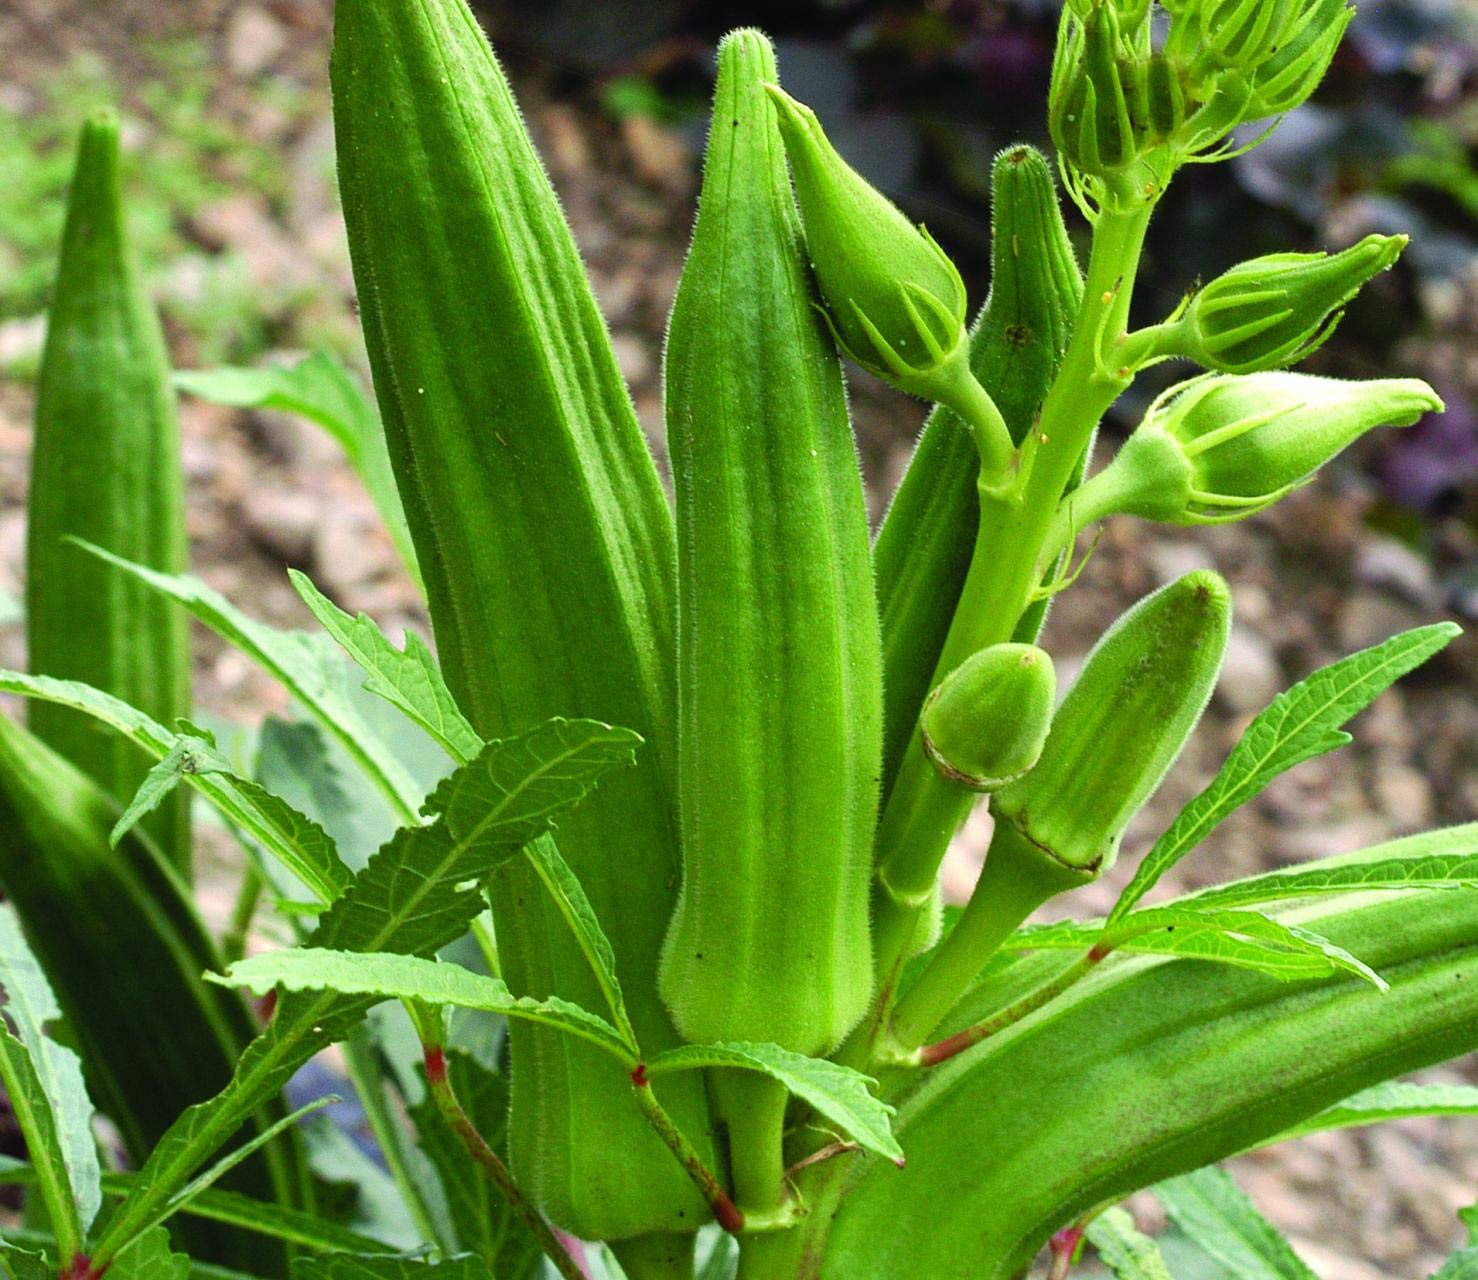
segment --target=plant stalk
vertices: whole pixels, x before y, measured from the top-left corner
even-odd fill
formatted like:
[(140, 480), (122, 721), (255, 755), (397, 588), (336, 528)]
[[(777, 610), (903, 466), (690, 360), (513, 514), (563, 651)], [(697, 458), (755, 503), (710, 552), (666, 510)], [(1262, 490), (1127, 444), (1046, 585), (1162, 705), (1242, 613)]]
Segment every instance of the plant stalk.
[(631, 1073), (633, 1094), (638, 1106), (654, 1130), (673, 1153), (709, 1205), (715, 1220), (726, 1231), (736, 1234), (744, 1228), (744, 1217), (715, 1175), (704, 1163), (700, 1155), (655, 1097), (643, 1063)]
[(462, 1107), (449, 1081), (444, 1052), (440, 1047), (428, 1045), (425, 1049), (425, 1071), (428, 1087), (444, 1119), (465, 1145), (469, 1154), (482, 1169), (535, 1239), (564, 1280), (586, 1280), (583, 1271), (562, 1244), (549, 1224), (517, 1185), (507, 1167), (479, 1133)]
[(788, 1092), (782, 1083), (753, 1071), (716, 1069), (711, 1073), (709, 1085), (716, 1117), (728, 1128), (730, 1174), (735, 1200), (752, 1227), (754, 1218), (770, 1217), (780, 1212), (785, 1202), (785, 1164), (783, 1143)]

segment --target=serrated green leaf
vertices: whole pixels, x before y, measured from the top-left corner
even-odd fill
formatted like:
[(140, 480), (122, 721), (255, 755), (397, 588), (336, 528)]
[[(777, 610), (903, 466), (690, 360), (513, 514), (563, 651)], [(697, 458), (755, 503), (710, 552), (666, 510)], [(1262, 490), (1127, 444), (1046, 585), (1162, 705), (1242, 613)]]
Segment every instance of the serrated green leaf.
[(421, 792), (389, 746), (369, 726), (346, 696), (344, 663), (332, 642), (320, 634), (278, 629), (249, 618), (218, 592), (191, 574), (166, 574), (142, 566), (87, 543), (80, 543), (85, 549), (170, 598), (278, 680), (326, 732), (335, 738), (373, 781), (403, 822), (414, 818)]
[(1254, 911), (1205, 909), (1177, 902), (1132, 913), (1115, 924), (1069, 921), (1020, 930), (1005, 944), (1014, 950), (1085, 949), (1095, 946), (1135, 954), (1170, 955), (1201, 959), (1257, 970), (1285, 981), (1327, 977), (1339, 969), (1350, 972), (1384, 990), (1385, 981), (1359, 959), (1315, 933)]
[(571, 931), (590, 966), (607, 1004), (620, 1036), (633, 1053), (637, 1052), (636, 1039), (616, 972), (614, 952), (581, 885), (561, 855), (554, 839), (546, 837), (530, 842), (524, 852)]
[(114, 846), (145, 816), (156, 809), (179, 784), (183, 774), (199, 772), (203, 761), (212, 759), (218, 766), (212, 772), (230, 771), (230, 763), (216, 751), (212, 743), (190, 735), (181, 735), (174, 741), (166, 755), (151, 768), (110, 833), (110, 841)]
[(1346, 744), (1350, 739), (1341, 727), (1399, 678), (1441, 650), (1461, 629), (1447, 622), (1416, 628), (1320, 669), (1279, 696), (1253, 720), (1211, 783), (1185, 808), (1150, 850), (1109, 915), (1110, 922), (1122, 919), (1170, 867), (1191, 851), (1218, 823), (1289, 768)]
[(1269, 1140), (1269, 1144), (1287, 1141), (1325, 1130), (1363, 1126), (1410, 1117), (1438, 1115), (1478, 1115), (1478, 1087), (1442, 1084), (1428, 1085), (1397, 1081), (1377, 1085), (1315, 1115)]
[[(230, 825), (249, 834), (324, 901), (331, 901), (346, 884), (350, 874), (321, 830), (314, 837), (308, 820), (262, 788), (238, 776), (221, 773), (182, 774), (182, 779), (206, 797)], [(85, 684), (0, 669), (0, 690), (65, 706), (84, 712), (117, 730), (160, 761), (168, 754), (179, 736), (123, 701)]]
[(85, 1237), (101, 1205), (100, 1168), (96, 1141), (92, 1132), (93, 1104), (87, 1092), (78, 1055), (49, 1037), (48, 1026), (62, 1017), (60, 1006), (41, 968), (24, 939), (15, 907), (7, 903), (0, 907), (0, 986), (5, 992), (5, 1012), (30, 1057), (36, 1077), (47, 1098), (81, 1234)]
[(481, 749), (483, 741), (457, 707), (430, 649), (418, 635), (408, 631), (404, 649), (397, 648), (364, 612), (352, 617), (319, 592), (306, 574), (289, 569), (289, 577), (308, 609), (369, 677), (364, 687), (392, 703), (439, 741), (457, 763), (464, 763)]
[(1138, 1230), (1131, 1215), (1123, 1208), (1113, 1208), (1106, 1211), (1089, 1224), (1085, 1233), (1103, 1261), (1119, 1280), (1173, 1280), (1156, 1241)]
[(515, 996), (502, 981), (450, 963), (408, 955), (302, 948), (263, 953), (230, 965), (225, 975), (207, 975), (210, 980), (264, 995), (279, 986), (289, 991), (331, 991), (346, 995), (365, 995), (478, 1010), (549, 1025), (593, 1042), (633, 1068), (636, 1064), (635, 1052), (606, 1020), (556, 996), (541, 1000)]
[(38, 1186), (49, 1217), (56, 1231), (61, 1254), (68, 1258), (81, 1251), (85, 1237), (80, 1221), (67, 1165), (67, 1154), (62, 1145), (51, 1103), (32, 1058), (25, 1045), (0, 1024), (0, 1078), (16, 1122), (38, 1175)]
[(1450, 1256), (1440, 1270), (1434, 1274), (1431, 1280), (1478, 1280), (1478, 1248), (1469, 1247)]
[(418, 585), (422, 579), (391, 468), (385, 437), (377, 409), (348, 370), (326, 351), (319, 350), (291, 365), (256, 368), (224, 367), (208, 370), (177, 371), (172, 378), (177, 389), (215, 403), (235, 407), (272, 409), (304, 417), (325, 429), (343, 448), (373, 502), (403, 562)]
[(4, 1280), (54, 1280), (53, 1269), (43, 1254), (23, 1249), (11, 1243), (0, 1242), (0, 1275), (4, 1275)]
[(714, 1067), (759, 1071), (778, 1081), (861, 1146), (902, 1166), (904, 1154), (891, 1132), (891, 1119), (894, 1109), (871, 1092), (874, 1079), (839, 1064), (794, 1053), (775, 1045), (731, 1042), (705, 1045), (685, 1045), (660, 1054), (646, 1065), (650, 1079), (684, 1070)]
[(1260, 1213), (1227, 1173), (1215, 1166), (1156, 1184), (1153, 1190), (1176, 1226), (1209, 1255), (1242, 1280), (1319, 1280), (1286, 1240)]
[(293, 1280), (494, 1280), (486, 1262), (476, 1257), (466, 1256), (435, 1263), (412, 1257), (353, 1254), (330, 1254), (319, 1257), (301, 1259), (294, 1265)]
[[(425, 812), (441, 819), (424, 826), (401, 829), (372, 859), (322, 917), (308, 944), (332, 950), (429, 956), (462, 934), (481, 909), (480, 881), (524, 844), (545, 830), (555, 815), (579, 802), (609, 769), (632, 763), (636, 734), (592, 721), (551, 720), (518, 737), (489, 743), (476, 759), (444, 780), (426, 801)], [(374, 997), (320, 993), (283, 996), (267, 1029), (245, 1050), (231, 1082), (219, 1095), (186, 1111), (161, 1140), (141, 1171), (139, 1188), (114, 1214), (98, 1247), (100, 1255), (132, 1236), (263, 1100), (275, 1093), (304, 1061), (342, 1035), (376, 1002)]]
[(171, 1251), (169, 1231), (160, 1225), (140, 1235), (133, 1243), (119, 1253), (108, 1273), (117, 1280), (189, 1280), (192, 1269), (191, 1260), (185, 1255)]

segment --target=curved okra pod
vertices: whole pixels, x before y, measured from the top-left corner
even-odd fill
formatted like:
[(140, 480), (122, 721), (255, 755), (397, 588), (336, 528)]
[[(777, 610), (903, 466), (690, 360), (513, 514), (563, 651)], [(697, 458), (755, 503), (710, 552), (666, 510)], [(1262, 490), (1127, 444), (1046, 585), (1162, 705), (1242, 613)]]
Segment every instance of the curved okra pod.
[[(88, 119), (81, 136), (38, 384), (27, 546), (27, 640), (32, 671), (91, 684), (137, 707), (167, 726), (190, 712), (189, 638), (185, 615), (176, 605), (65, 540), (73, 535), (147, 567), (173, 573), (185, 568), (184, 496), (175, 405), (161, 324), (143, 288), (124, 224), (119, 166), (119, 124), (109, 112)], [(137, 747), (66, 708), (35, 702), (27, 712), (32, 730), (124, 805), (132, 798), (152, 763)], [(190, 866), (188, 794), (181, 788), (143, 822), (169, 860), (188, 878)]]
[[(423, 573), (442, 669), (463, 713), (485, 738), (517, 731), (555, 715), (586, 716), (633, 729), (647, 739), (638, 768), (606, 779), (585, 805), (560, 820), (558, 842), (610, 939), (632, 1022), (644, 1050), (656, 1054), (678, 1041), (655, 987), (658, 958), (680, 877), (672, 774), (675, 752), (672, 519), (571, 236), (496, 59), (463, 0), (339, 0), (332, 73), (341, 187), (365, 335), (394, 470)], [(613, 1239), (693, 1227), (707, 1217), (704, 1202), (633, 1104), (619, 1064), (564, 1035), (524, 1024), (514, 1026), (510, 1151), (514, 1175), (552, 1220), (586, 1239)], [(491, 894), (504, 977), (519, 994), (562, 997), (601, 1010), (603, 994), (566, 924), (527, 862), (514, 858), (492, 878)], [(694, 1073), (661, 1081), (662, 1103), (706, 1157), (711, 1151), (702, 1081)]]

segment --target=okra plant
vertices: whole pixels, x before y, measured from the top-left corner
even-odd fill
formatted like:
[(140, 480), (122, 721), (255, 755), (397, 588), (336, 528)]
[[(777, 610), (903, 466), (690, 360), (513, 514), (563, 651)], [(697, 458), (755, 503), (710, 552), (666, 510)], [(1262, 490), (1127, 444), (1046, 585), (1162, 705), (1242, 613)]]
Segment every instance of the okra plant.
[[(940, 246), (846, 164), (753, 29), (722, 41), (699, 210), (670, 322), (664, 369), (671, 500), (644, 441), (580, 259), (502, 72), (463, 0), (337, 0), (332, 70), (339, 176), (376, 404), (322, 354), (291, 368), (171, 374), (127, 244), (113, 120), (84, 126), (40, 381), (27, 586), (32, 673), (0, 673), (0, 689), (32, 700), (31, 725), (0, 719), (0, 980), (7, 997), (0, 1070), (28, 1150), (0, 1176), (28, 1187), (28, 1214), (0, 1243), (4, 1270), (22, 1280), (201, 1274), (232, 1280), (529, 1280), (535, 1276), (771, 1280), (1070, 1275), (1086, 1240), (1120, 1278), (1170, 1274), (1117, 1202), (1151, 1186), (1193, 1244), (1231, 1275), (1313, 1275), (1215, 1165), (1233, 1154), (1316, 1131), (1408, 1115), (1478, 1113), (1478, 1090), (1390, 1082), (1478, 1047), (1478, 827), (1453, 827), (1151, 903), (1159, 878), (1280, 773), (1348, 742), (1344, 723), (1453, 638), (1450, 623), (1419, 627), (1313, 673), (1254, 718), (1214, 779), (1146, 848), (1122, 838), (1193, 732), (1221, 669), (1233, 605), (1221, 576), (1193, 571), (1136, 603), (1104, 634), (1063, 696), (1040, 633), (1049, 602), (1081, 573), (1092, 526), (1115, 515), (1188, 526), (1241, 519), (1276, 502), (1359, 436), (1441, 409), (1416, 379), (1344, 382), (1285, 371), (1324, 341), (1354, 293), (1400, 254), (1402, 237), (1235, 264), (1148, 326), (1130, 320), (1136, 270), (1156, 206), (1178, 170), (1250, 148), (1317, 87), (1351, 16), (1339, 0), (1067, 0), (1046, 104), (1061, 184), (1091, 228), (1086, 264), (1068, 239), (1052, 163), (1024, 144), (994, 160), (991, 291), (972, 319), (962, 278)], [(185, 571), (173, 390), (314, 417), (343, 441), (425, 598), (436, 642), (396, 642), (292, 573), (316, 630), (266, 627)], [(394, 1191), (394, 1212), (350, 1214), (324, 1187), (335, 1131), (283, 1097), (308, 1060), (336, 1043)], [(935, 405), (880, 530), (868, 536), (843, 358)], [(228, 735), (187, 719), (185, 617), (209, 626), (287, 687), (295, 718)], [(246, 868), (232, 921), (213, 937), (191, 902), (187, 795), (239, 840)], [(983, 803), (994, 820), (982, 877), (963, 909), (940, 906), (939, 867), (962, 821)], [(1167, 360), (1180, 376), (1111, 458), (1093, 458), (1098, 422), (1146, 366)], [(1038, 907), (1101, 876), (1121, 855), (1137, 866), (1107, 918), (1033, 924)], [(116, 1126), (99, 1151), (93, 1105)], [(1441, 1276), (1478, 1268), (1471, 1246)]]

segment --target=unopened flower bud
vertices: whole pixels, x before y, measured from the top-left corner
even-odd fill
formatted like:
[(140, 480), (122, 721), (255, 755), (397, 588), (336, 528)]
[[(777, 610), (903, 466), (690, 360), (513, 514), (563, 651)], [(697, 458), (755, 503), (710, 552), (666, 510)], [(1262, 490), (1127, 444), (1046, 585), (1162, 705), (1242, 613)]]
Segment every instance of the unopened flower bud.
[(790, 164), (808, 250), (820, 295), (820, 308), (840, 348), (856, 362), (903, 391), (950, 406), (964, 418), (974, 431), (986, 471), (1001, 471), (1007, 466), (1014, 447), (998, 412), (970, 370), (966, 334), (967, 293), (957, 268), (922, 226), (914, 226), (898, 208), (846, 163), (828, 140), (814, 112), (774, 85), (765, 85), (777, 111), (778, 124)]
[(1291, 253), (1269, 255), (1240, 264), (1210, 282), (1192, 297), (1161, 352), (1187, 356), (1205, 367), (1223, 372), (1248, 373), (1279, 368), (1304, 358), (1331, 334), (1346, 304), (1368, 280), (1393, 264), (1407, 242), (1407, 237), (1372, 235), (1335, 255)]
[(1156, 401), (1109, 466), (1073, 494), (1073, 518), (1078, 527), (1109, 514), (1128, 514), (1179, 525), (1223, 523), (1258, 512), (1280, 499), (1366, 432), (1382, 426), (1408, 426), (1444, 405), (1427, 383), (1417, 379), (1391, 379), (1354, 382), (1287, 372), (1267, 372), (1247, 375), (1207, 375), (1172, 389)]
[(1055, 716), (1041, 757), (1030, 773), (996, 793), (991, 805), (998, 822), (1008, 822), (1029, 844), (1065, 866), (1098, 873), (1110, 866), (1127, 823), (1149, 798), (1181, 750), (1208, 701), (1221, 666), (1230, 625), (1231, 607), (1228, 585), (1217, 573), (1197, 570), (1160, 589), (1131, 608), (1101, 638)]
[(1051, 721), (1056, 689), (1054, 666), (1048, 654), (1031, 644), (1005, 643), (986, 647), (970, 657), (943, 680), (926, 701), (921, 718), (922, 746), (941, 775), (973, 791), (992, 792), (1029, 771), (1039, 758)]
[(1303, 103), (1318, 86), (1330, 64), (1354, 13), (1344, 0), (1302, 0), (1284, 23), (1274, 48), (1249, 75), (1252, 92), (1245, 111), (1245, 119), (1251, 120), (1284, 114)]

